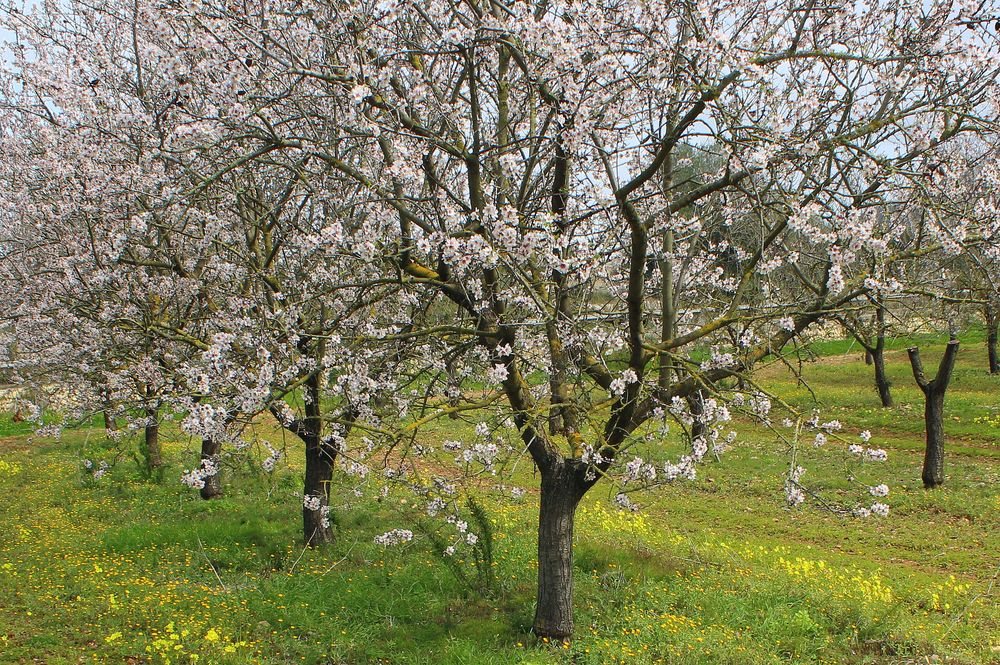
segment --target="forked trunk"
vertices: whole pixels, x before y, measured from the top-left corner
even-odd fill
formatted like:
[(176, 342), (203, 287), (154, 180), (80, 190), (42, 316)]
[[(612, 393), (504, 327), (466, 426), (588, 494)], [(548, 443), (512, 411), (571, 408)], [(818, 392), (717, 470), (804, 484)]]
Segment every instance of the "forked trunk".
[(922, 472), (922, 479), (925, 488), (929, 489), (941, 485), (944, 481), (944, 439), (943, 414), (944, 396), (952, 374), (959, 346), (958, 339), (952, 339), (949, 343), (940, 363), (937, 374), (933, 380), (927, 380), (920, 360), (919, 351), (916, 347), (907, 349), (914, 377), (925, 397), (925, 420), (926, 440), (925, 455)]
[(539, 637), (560, 640), (570, 637), (573, 630), (573, 532), (576, 508), (585, 490), (579, 470), (567, 463), (561, 463), (542, 474), (538, 535), (538, 582), (536, 612), (532, 631)]
[(159, 431), (158, 410), (155, 408), (148, 408), (146, 412), (147, 420), (144, 433), (144, 452), (147, 468), (151, 473), (161, 469), (163, 464), (161, 447), (159, 439)]
[(201, 498), (207, 500), (222, 497), (220, 458), (221, 443), (215, 439), (211, 438), (202, 438), (201, 457), (204, 464), (210, 464), (216, 469), (214, 473), (203, 478), (204, 484), (200, 491)]

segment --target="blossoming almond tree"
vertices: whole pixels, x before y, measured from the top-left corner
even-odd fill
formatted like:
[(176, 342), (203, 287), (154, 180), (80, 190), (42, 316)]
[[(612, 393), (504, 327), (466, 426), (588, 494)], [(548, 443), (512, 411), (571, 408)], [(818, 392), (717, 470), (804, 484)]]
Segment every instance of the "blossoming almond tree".
[(928, 288), (924, 285), (922, 292), (959, 305), (966, 303), (976, 310), (985, 327), (988, 371), (992, 374), (1000, 373), (1000, 352), (998, 348), (998, 332), (1000, 328), (1000, 288), (996, 277), (1000, 272), (1000, 238), (997, 225), (986, 222), (999, 216), (998, 203), (1000, 192), (1000, 169), (997, 165), (998, 147), (995, 134), (990, 134), (987, 141), (981, 137), (954, 146), (951, 152), (952, 158), (935, 169), (935, 176), (929, 184), (928, 198), (948, 201), (948, 206), (934, 206), (943, 208), (942, 214), (949, 220), (979, 219), (979, 227), (984, 234), (982, 241), (962, 252), (955, 252), (938, 262), (940, 288)]
[[(134, 44), (141, 27), (137, 14), (117, 15), (96, 10), (69, 6), (31, 9), (28, 13), (5, 7), (5, 22), (15, 34), (3, 76), (4, 204), (4, 289), (13, 304), (5, 334), (14, 339), (8, 348), (20, 349), (16, 362), (23, 380), (65, 395), (69, 386), (85, 387), (86, 396), (72, 405), (81, 417), (105, 409), (143, 430), (143, 448), (151, 467), (160, 467), (159, 418), (206, 401), (195, 380), (181, 372), (218, 329), (221, 293), (211, 285), (236, 281), (234, 266), (218, 259), (215, 244), (228, 242), (220, 223), (203, 191), (179, 199), (199, 183), (188, 156), (200, 145), (166, 112), (177, 100), (169, 72), (147, 70), (135, 61), (119, 58), (123, 44)], [(203, 439), (202, 457), (217, 470), (219, 436)], [(206, 498), (219, 495), (218, 475), (210, 474), (202, 493)]]
[[(601, 3), (354, 3), (283, 13), (283, 35), (255, 31), (261, 69), (289, 79), (287, 98), (270, 109), (283, 120), (259, 129), (262, 145), (306, 151), (367, 188), (375, 215), (396, 216), (398, 251), (392, 262), (405, 277), (448, 299), (472, 334), (445, 336), (426, 327), (418, 339), (426, 345), (479, 343), (487, 357), (487, 374), (506, 398), (512, 422), (541, 477), (536, 633), (557, 639), (571, 634), (573, 514), (581, 496), (604, 478), (648, 465), (625, 457), (645, 425), (664, 412), (684, 413), (677, 401), (703, 388), (733, 398), (728, 380), (779, 349), (806, 328), (877, 286), (897, 253), (873, 222), (875, 205), (897, 200), (920, 170), (914, 167), (960, 133), (981, 130), (995, 116), (997, 56), (994, 34), (968, 29), (951, 3), (879, 3), (878, 10), (793, 7), (784, 3)], [(717, 151), (722, 163), (691, 188), (676, 182), (672, 157), (683, 143)], [(769, 290), (778, 278), (797, 285), (789, 300), (749, 307), (751, 293)], [(664, 325), (663, 291), (666, 280), (684, 281), (683, 293), (671, 303), (676, 329)], [(743, 343), (694, 363), (691, 349), (721, 344), (736, 327)], [(960, 246), (971, 229), (930, 226), (927, 231)], [(705, 454), (703, 445), (661, 472), (677, 476)], [(329, 150), (347, 140), (359, 147), (355, 159), (343, 159)], [(873, 268), (857, 258), (869, 248), (881, 257)], [(719, 208), (715, 220), (698, 214), (709, 200)], [(327, 119), (333, 127), (298, 122), (300, 116)], [(670, 364), (685, 368), (679, 375), (657, 370)], [(242, 22), (249, 35), (260, 18)]]
[[(94, 409), (100, 395), (110, 394), (125, 415), (138, 398), (120, 387), (147, 375), (136, 367), (157, 368), (157, 396), (167, 412), (182, 413), (181, 430), (202, 440), (201, 466), (184, 473), (183, 480), (207, 498), (218, 496), (220, 445), (246, 446), (245, 429), (268, 410), (307, 447), (303, 509), (305, 541), (315, 544), (331, 541), (328, 496), (332, 467), (356, 415), (377, 424), (371, 392), (392, 393), (397, 381), (390, 367), (406, 357), (398, 348), (379, 358), (362, 341), (384, 325), (383, 311), (395, 322), (413, 306), (413, 298), (397, 300), (398, 280), (365, 277), (364, 265), (381, 241), (380, 226), (352, 214), (353, 181), (332, 177), (325, 161), (287, 150), (268, 163), (240, 161), (246, 140), (217, 146), (212, 124), (202, 120), (211, 102), (194, 97), (197, 84), (212, 88), (214, 73), (191, 45), (192, 25), (162, 23), (156, 9), (135, 5), (124, 11), (70, 4), (7, 13), (17, 39), (4, 81), (5, 178), (5, 289), (23, 301), (23, 313), (6, 332), (19, 347), (25, 376), (67, 392), (68, 377), (78, 368), (101, 364), (80, 407)], [(45, 358), (26, 356), (27, 340), (40, 339), (33, 330), (58, 341), (89, 334), (71, 356), (53, 343)], [(46, 374), (46, 367), (61, 370), (58, 380)], [(227, 89), (231, 101), (244, 93)], [(286, 400), (298, 400), (298, 413)]]
[[(136, 91), (156, 71), (157, 96), (140, 115), (151, 126), (168, 118), (190, 144), (189, 159), (200, 164), (197, 192), (208, 192), (228, 175), (273, 164), (322, 163), (325, 169), (300, 169), (302, 185), (320, 193), (332, 182), (351, 184), (344, 211), (370, 236), (351, 249), (368, 287), (392, 281), (414, 304), (400, 311), (395, 297), (372, 300), (373, 329), (356, 328), (365, 346), (400, 360), (399, 374), (364, 395), (397, 406), (395, 419), (363, 413), (367, 435), (401, 451), (428, 422), (453, 412), (484, 413), (483, 439), (508, 421), (540, 475), (536, 634), (563, 639), (572, 633), (572, 550), (575, 506), (598, 482), (617, 487), (624, 506), (630, 487), (694, 475), (694, 465), (727, 439), (724, 426), (732, 406), (766, 419), (771, 402), (754, 388), (748, 371), (807, 329), (889, 281), (891, 267), (914, 252), (880, 231), (875, 210), (901, 201), (925, 173), (922, 165), (963, 133), (985, 131), (997, 119), (997, 36), (976, 22), (978, 8), (934, 0), (917, 5), (887, 0), (872, 7), (798, 6), (780, 0), (717, 3), (608, 1), (507, 3), (350, 2), (272, 2), (261, 8), (112, 3), (102, 10), (67, 4), (66, 16), (123, 16), (111, 39)], [(931, 218), (925, 232), (957, 251), (985, 235), (970, 222), (948, 228)], [(59, 87), (75, 91), (66, 108), (92, 104), (69, 51), (52, 75)], [(674, 461), (657, 448), (669, 418), (688, 430), (690, 450)], [(349, 338), (330, 329), (309, 342), (350, 353)], [(485, 379), (487, 390), (473, 399), (458, 365)], [(344, 382), (368, 373), (344, 368)], [(337, 281), (355, 285), (356, 274), (340, 274)], [(405, 529), (385, 541), (406, 540)]]
[[(170, 244), (157, 225), (157, 213), (150, 210), (171, 175), (144, 151), (155, 134), (132, 132), (112, 94), (96, 104), (98, 77), (67, 87), (58, 76), (60, 62), (26, 56), (26, 51), (15, 51), (11, 69), (3, 75), (3, 164), (2, 286), (8, 303), (4, 333), (19, 380), (53, 396), (76, 395), (72, 404), (49, 400), (49, 405), (81, 419), (100, 412), (129, 419), (129, 428), (143, 430), (143, 451), (151, 473), (163, 466), (158, 436), (162, 405), (173, 389), (174, 371), (185, 350), (156, 331), (179, 318), (190, 319), (198, 298), (190, 280), (170, 280), (172, 266), (159, 264), (151, 257), (158, 243)], [(27, 29), (24, 43), (34, 44), (31, 53), (59, 54), (42, 48), (47, 37)]]
[[(398, 279), (370, 279), (364, 271), (366, 247), (380, 241), (363, 219), (350, 216), (350, 194), (333, 181), (325, 181), (323, 162), (312, 160), (321, 169), (316, 173), (307, 159), (232, 172), (216, 182), (213, 191), (229, 191), (242, 236), (216, 248), (218, 259), (245, 267), (245, 278), (235, 287), (221, 286), (228, 308), (212, 313), (220, 330), (204, 346), (202, 355), (181, 369), (197, 384), (199, 393), (211, 398), (211, 406), (192, 409), (183, 426), (205, 438), (223, 437), (234, 419), (250, 426), (260, 412), (268, 412), (305, 446), (305, 476), (303, 496), (304, 541), (314, 546), (332, 541), (329, 488), (335, 461), (364, 475), (364, 446), (348, 455), (346, 440), (357, 419), (371, 427), (379, 424), (381, 407), (374, 394), (391, 394), (399, 385), (397, 367), (405, 355), (398, 347), (383, 355), (363, 341), (384, 334), (381, 327), (406, 314), (413, 301), (400, 297)], [(379, 312), (391, 312), (389, 322), (375, 314), (376, 304)]]

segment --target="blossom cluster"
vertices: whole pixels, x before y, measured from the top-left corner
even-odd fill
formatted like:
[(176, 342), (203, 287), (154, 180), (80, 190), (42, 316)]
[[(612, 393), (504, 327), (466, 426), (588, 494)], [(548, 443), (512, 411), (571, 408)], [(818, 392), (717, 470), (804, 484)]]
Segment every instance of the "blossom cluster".
[(211, 458), (203, 458), (198, 468), (191, 470), (186, 470), (182, 475), (180, 479), (183, 484), (194, 489), (201, 489), (205, 487), (206, 479), (216, 476), (219, 472), (219, 464), (217, 459)]

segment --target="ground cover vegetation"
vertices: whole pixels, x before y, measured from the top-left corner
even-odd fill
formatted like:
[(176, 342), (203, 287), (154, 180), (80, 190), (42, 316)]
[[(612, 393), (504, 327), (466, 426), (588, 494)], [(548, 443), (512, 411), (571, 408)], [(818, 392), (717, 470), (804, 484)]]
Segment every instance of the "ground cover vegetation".
[[(996, 575), (1000, 410), (994, 378), (984, 372), (972, 340), (960, 356), (948, 403), (948, 483), (931, 494), (921, 488), (922, 433), (917, 426), (922, 397), (908, 379), (905, 349), (888, 352), (890, 374), (901, 383), (897, 406), (886, 416), (873, 386), (860, 350), (845, 343), (824, 346), (831, 354), (808, 364), (803, 376), (833, 414), (853, 414), (890, 452), (885, 468), (894, 481), (892, 520), (859, 521), (816, 510), (787, 510), (781, 489), (787, 460), (772, 437), (752, 433), (696, 481), (645, 497), (640, 512), (622, 512), (606, 494), (590, 497), (580, 507), (576, 552), (578, 623), (584, 627), (570, 643), (539, 641), (530, 633), (534, 578), (532, 521), (537, 509), (536, 493), (517, 500), (485, 491), (479, 498), (493, 526), (493, 584), (479, 587), (474, 558), (459, 556), (460, 579), (423, 532), (401, 548), (376, 545), (372, 538), (419, 512), (408, 492), (355, 506), (341, 514), (336, 544), (316, 552), (303, 548), (294, 523), (300, 500), (304, 457), (294, 446), (272, 474), (224, 461), (224, 498), (207, 503), (175, 483), (149, 484), (138, 459), (124, 458), (96, 483), (83, 461), (118, 455), (100, 426), (66, 431), (59, 442), (30, 441), (30, 430), (7, 420), (0, 458), (4, 543), (0, 551), (0, 618), (3, 662), (305, 663), (557, 663), (561, 662), (688, 663), (988, 663), (998, 661)], [(175, 478), (200, 456), (198, 441), (171, 428), (164, 438), (166, 475)], [(766, 370), (766, 385), (787, 400), (810, 406), (813, 398), (790, 371)], [(832, 453), (809, 468), (817, 486), (842, 487), (841, 459)], [(440, 439), (462, 436), (470, 426), (450, 420), (428, 436)], [(944, 344), (923, 339), (932, 359)], [(272, 444), (281, 449), (280, 427), (271, 424)], [(349, 488), (341, 480), (332, 495)]]

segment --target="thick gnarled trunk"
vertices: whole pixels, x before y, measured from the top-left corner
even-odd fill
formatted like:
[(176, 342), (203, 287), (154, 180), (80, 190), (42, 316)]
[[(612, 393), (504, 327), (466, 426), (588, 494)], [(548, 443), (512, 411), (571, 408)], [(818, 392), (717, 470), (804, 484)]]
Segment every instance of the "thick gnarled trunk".
[(538, 582), (536, 612), (532, 631), (539, 637), (559, 640), (569, 638), (573, 630), (573, 533), (576, 508), (585, 491), (582, 476), (575, 466), (568, 462), (556, 464), (553, 468), (542, 473), (541, 492), (538, 529)]
[(221, 443), (217, 440), (213, 438), (202, 438), (201, 459), (203, 463), (213, 465), (216, 473), (203, 477), (204, 485), (199, 492), (202, 499), (208, 500), (221, 497), (222, 493), (220, 459), (219, 455), (221, 448)]
[(926, 441), (925, 454), (922, 472), (922, 480), (925, 488), (931, 489), (944, 483), (944, 439), (943, 414), (944, 396), (953, 371), (959, 345), (958, 339), (951, 339), (939, 364), (938, 372), (933, 380), (928, 380), (925, 375), (919, 355), (919, 350), (915, 347), (907, 349), (914, 377), (925, 398), (925, 419)]

